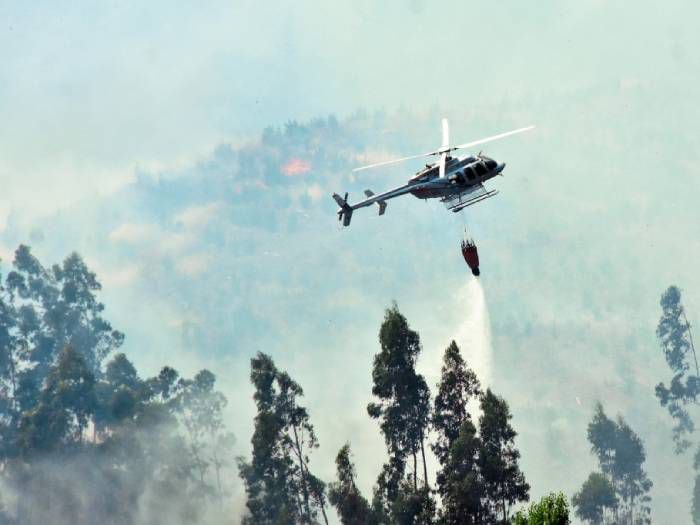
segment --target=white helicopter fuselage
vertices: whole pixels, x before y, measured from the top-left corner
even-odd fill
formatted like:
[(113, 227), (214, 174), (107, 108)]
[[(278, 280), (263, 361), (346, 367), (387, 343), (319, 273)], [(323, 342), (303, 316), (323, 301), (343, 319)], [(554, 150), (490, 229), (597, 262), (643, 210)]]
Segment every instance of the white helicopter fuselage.
[(383, 166), (422, 157), (439, 156), (439, 161), (433, 164), (427, 164), (425, 168), (419, 171), (404, 185), (376, 195), (369, 189), (365, 191), (366, 199), (354, 204), (348, 204), (348, 193), (343, 197), (334, 192), (333, 198), (339, 206), (338, 215), (344, 226), (349, 226), (354, 210), (366, 207), (376, 203), (379, 207), (379, 215), (384, 215), (388, 200), (409, 193), (420, 199), (440, 199), (449, 211), (458, 212), (466, 207), (498, 194), (495, 190), (487, 190), (484, 186), (484, 182), (502, 173), (505, 165), (480, 154), (475, 156), (459, 157), (450, 157), (450, 152), (464, 148), (469, 148), (533, 129), (534, 125), (451, 147), (449, 145), (449, 130), (447, 119), (442, 119), (442, 146), (437, 150), (422, 154), (377, 163), (354, 169), (356, 171)]
[(470, 157), (462, 157), (448, 158), (446, 162), (445, 176), (440, 178), (438, 165), (428, 165), (411, 178), (406, 186), (410, 189), (410, 193), (419, 199), (442, 198), (454, 194), (463, 192), (473, 186), (477, 186), (500, 174), (505, 167), (505, 163), (499, 163), (487, 157)]

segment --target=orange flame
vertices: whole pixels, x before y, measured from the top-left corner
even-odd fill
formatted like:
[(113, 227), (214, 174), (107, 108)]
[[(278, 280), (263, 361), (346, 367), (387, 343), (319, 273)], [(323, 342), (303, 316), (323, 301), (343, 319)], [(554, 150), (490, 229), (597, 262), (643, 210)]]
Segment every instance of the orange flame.
[(297, 158), (293, 158), (283, 165), (281, 169), (282, 173), (286, 176), (295, 176), (303, 174), (311, 170), (312, 164), (305, 160)]

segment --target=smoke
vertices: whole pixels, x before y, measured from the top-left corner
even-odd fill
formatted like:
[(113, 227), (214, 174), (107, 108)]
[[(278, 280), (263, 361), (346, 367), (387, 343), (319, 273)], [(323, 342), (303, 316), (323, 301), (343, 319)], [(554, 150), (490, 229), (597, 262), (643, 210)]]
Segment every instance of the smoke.
[(215, 498), (211, 493), (198, 487), (193, 483), (192, 462), (185, 443), (171, 423), (157, 423), (146, 430), (135, 428), (123, 441), (109, 442), (61, 453), (53, 453), (27, 461), (10, 463), (0, 482), (0, 523), (75, 525), (94, 523), (119, 523), (135, 525), (166, 523), (175, 525), (188, 523), (217, 524), (242, 514), (243, 503), (228, 497), (228, 490), (234, 482), (230, 479), (234, 474), (233, 468), (223, 472), (224, 498)]

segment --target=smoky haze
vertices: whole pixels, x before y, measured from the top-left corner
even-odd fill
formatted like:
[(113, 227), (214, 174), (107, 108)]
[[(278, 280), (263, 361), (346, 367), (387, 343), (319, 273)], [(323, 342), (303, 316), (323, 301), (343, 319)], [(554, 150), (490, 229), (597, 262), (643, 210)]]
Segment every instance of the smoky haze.
[[(249, 456), (254, 410), (248, 360), (259, 350), (268, 353), (301, 384), (321, 445), (311, 458), (316, 474), (327, 481), (334, 477), (333, 457), (346, 440), (352, 443), (361, 489), (368, 495), (385, 456), (382, 436), (365, 411), (371, 396), (371, 365), (384, 309), (395, 299), (424, 344), (417, 364), (433, 391), (443, 350), (454, 337), (482, 381), (509, 401), (525, 474), (536, 498), (555, 489), (572, 496), (595, 466), (585, 431), (597, 400), (612, 414), (621, 413), (646, 443), (654, 523), (685, 522), (692, 490), (691, 458), (675, 456), (670, 438), (672, 422), (654, 397), (654, 386), (669, 375), (655, 337), (659, 295), (670, 283), (681, 285), (691, 324), (700, 318), (697, 230), (698, 102), (697, 5), (690, 2), (624, 4), (585, 2), (498, 3), (346, 2), (329, 7), (297, 2), (258, 7), (251, 2), (211, 4), (207, 10), (162, 5), (110, 7), (88, 16), (78, 5), (0, 6), (6, 25), (0, 32), (0, 111), (12, 125), (0, 129), (2, 197), (0, 201), (0, 251), (4, 273), (18, 243), (27, 243), (47, 265), (76, 249), (101, 279), (107, 318), (127, 336), (123, 350), (147, 376), (168, 363), (189, 376), (205, 366), (213, 371), (229, 400), (226, 422), (237, 438), (234, 454)], [(534, 123), (537, 131), (490, 145), (483, 152), (507, 165), (498, 196), (465, 212), (480, 251), (482, 276), (475, 282), (458, 253), (463, 223), (436, 204), (407, 197), (391, 202), (382, 218), (372, 208), (356, 212), (349, 230), (338, 229), (330, 193), (350, 191), (350, 199), (402, 183), (421, 162), (351, 176), (350, 169), (367, 161), (426, 151), (439, 144), (441, 116), (450, 118), (452, 139), (461, 142)], [(243, 513), (242, 485), (232, 469), (227, 480), (233, 492), (232, 513)]]

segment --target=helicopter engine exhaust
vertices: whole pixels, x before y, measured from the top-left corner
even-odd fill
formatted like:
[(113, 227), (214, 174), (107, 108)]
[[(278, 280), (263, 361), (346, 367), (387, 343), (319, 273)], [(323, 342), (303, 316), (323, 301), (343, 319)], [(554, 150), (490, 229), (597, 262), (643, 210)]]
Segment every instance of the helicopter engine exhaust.
[(480, 276), (479, 264), (479, 260), (478, 251), (476, 245), (472, 239), (464, 239), (461, 244), (461, 248), (464, 259), (467, 264), (470, 268), (474, 276)]

